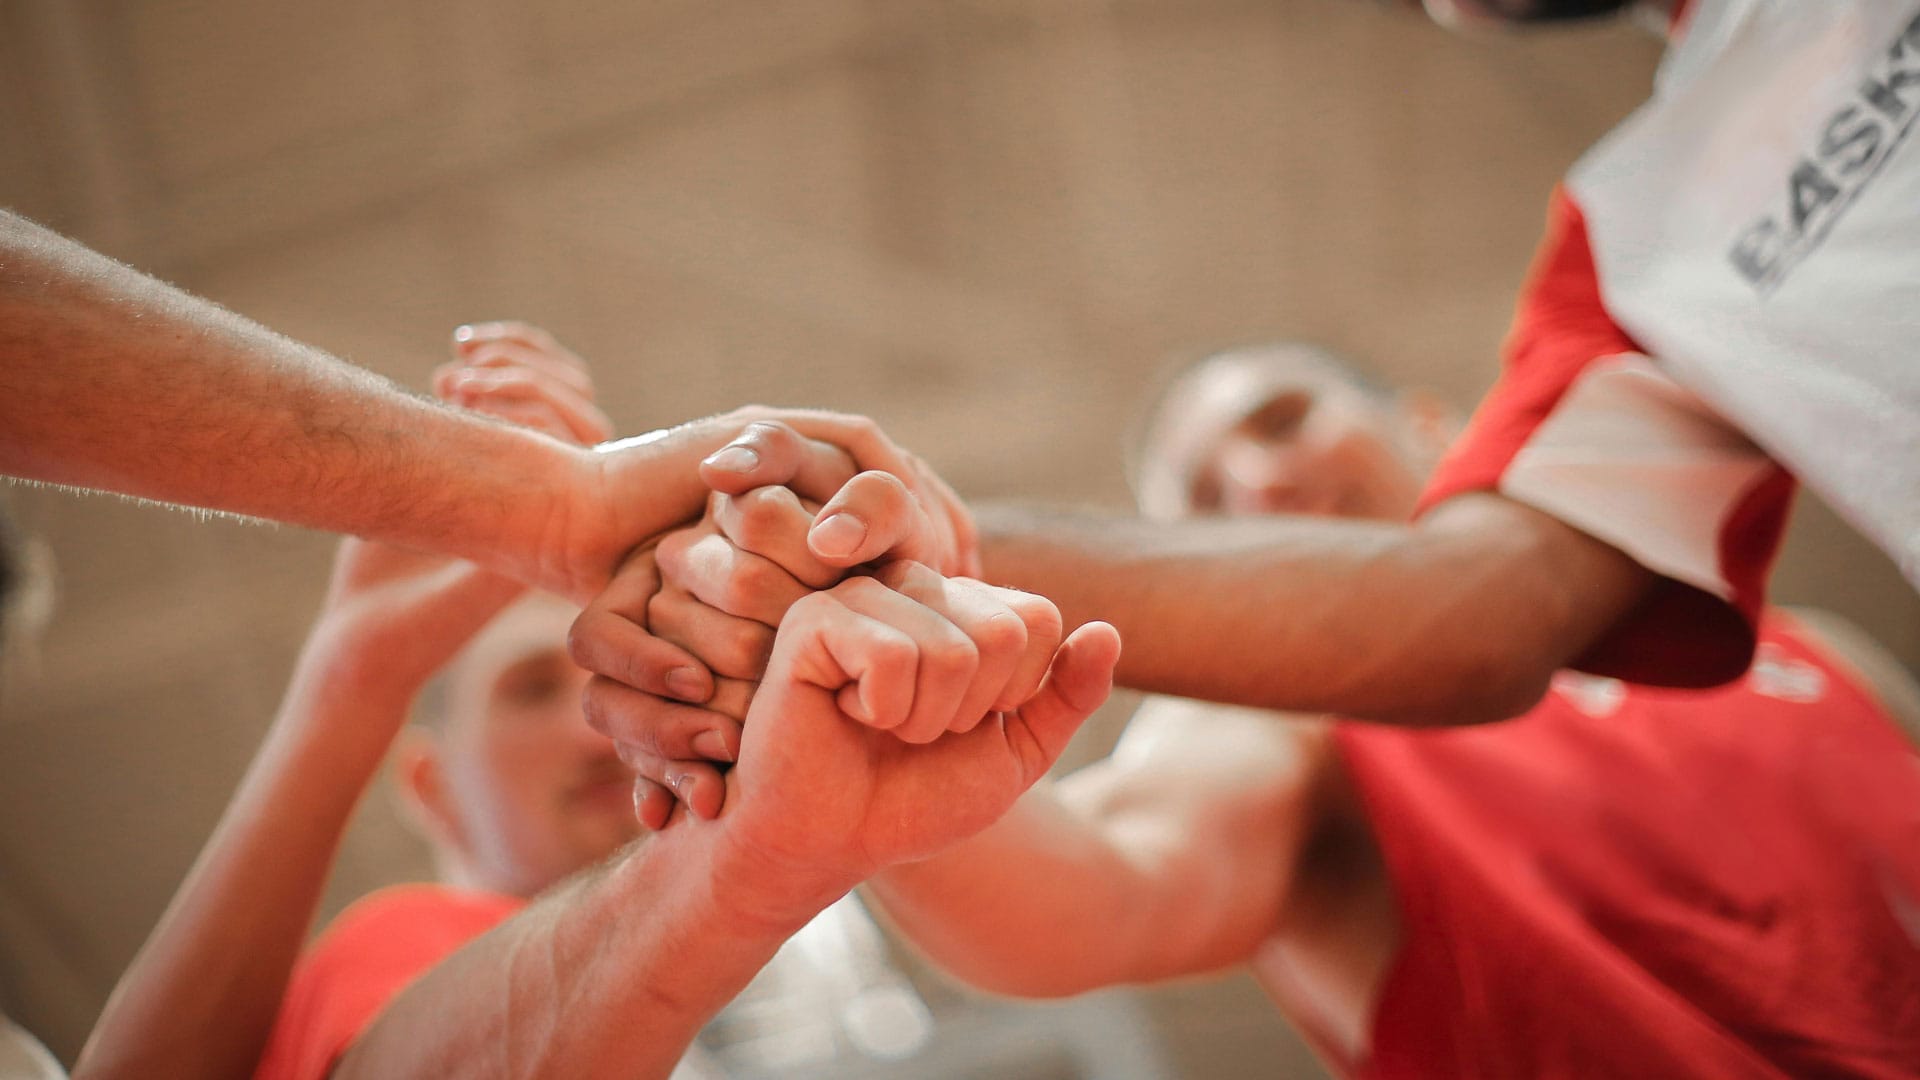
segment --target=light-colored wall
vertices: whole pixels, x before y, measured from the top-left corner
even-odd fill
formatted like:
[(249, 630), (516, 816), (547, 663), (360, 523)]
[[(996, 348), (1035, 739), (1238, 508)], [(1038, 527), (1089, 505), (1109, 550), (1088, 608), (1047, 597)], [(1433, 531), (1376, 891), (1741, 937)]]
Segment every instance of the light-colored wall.
[[(1123, 503), (1118, 435), (1169, 356), (1267, 337), (1311, 337), (1468, 405), (1494, 376), (1496, 349), (1555, 177), (1645, 92), (1659, 44), (1627, 26), (1524, 39), (1453, 39), (1409, 13), (1355, 0), (812, 0), (782, 4), (342, 0), (329, 4), (20, 0), (0, 10), (0, 200), (275, 327), (417, 386), (458, 321), (507, 316), (544, 322), (595, 362), (609, 413), (635, 431), (754, 399), (871, 411), (969, 493)], [(6, 1007), (69, 1056), (206, 834), (266, 723), (322, 583), (330, 540), (299, 531), (205, 521), (118, 501), (15, 488), (13, 507), (59, 553), (62, 610), (35, 654), (10, 669), (0, 699), (0, 977)], [(1920, 640), (1914, 595), (1862, 544), (1818, 511), (1803, 516), (1780, 592), (1847, 611), (1915, 663)], [(1243, 982), (1155, 998), (1193, 1077), (1268, 1076), (1300, 1058)], [(377, 796), (345, 846), (327, 910), (365, 889), (427, 868)]]

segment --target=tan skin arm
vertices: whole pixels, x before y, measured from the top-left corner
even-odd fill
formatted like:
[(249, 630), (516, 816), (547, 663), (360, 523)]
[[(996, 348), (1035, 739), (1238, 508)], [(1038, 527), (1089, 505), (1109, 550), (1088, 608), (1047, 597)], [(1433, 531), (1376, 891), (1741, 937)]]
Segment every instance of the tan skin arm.
[(1479, 722), (1517, 716), (1541, 697), (1552, 673), (1583, 653), (1642, 599), (1655, 577), (1616, 550), (1547, 515), (1497, 495), (1475, 494), (1450, 499), (1413, 525), (1283, 517), (1162, 523), (1123, 517), (997, 509), (979, 515), (986, 579), (1050, 596), (1071, 625), (1095, 617), (1115, 624), (1129, 644), (1118, 678), (1133, 688), (1235, 704), (1426, 725)]

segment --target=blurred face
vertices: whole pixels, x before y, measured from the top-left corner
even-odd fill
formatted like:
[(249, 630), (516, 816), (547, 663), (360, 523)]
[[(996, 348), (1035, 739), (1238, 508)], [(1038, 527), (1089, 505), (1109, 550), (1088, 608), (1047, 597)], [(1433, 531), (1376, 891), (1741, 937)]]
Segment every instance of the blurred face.
[[(1321, 363), (1257, 353), (1245, 359), (1217, 357), (1187, 377), (1184, 392), (1170, 396), (1147, 454), (1186, 463), (1174, 466), (1179, 477), (1159, 487), (1180, 492), (1186, 504), (1175, 512), (1238, 516), (1283, 513), (1398, 520), (1412, 514), (1431, 456), (1431, 447), (1399, 403), (1379, 396)], [(1162, 465), (1146, 460), (1142, 473)]]
[(565, 650), (566, 633), (576, 610), (549, 596), (529, 596), (508, 609), (483, 631), (449, 667), (444, 724), (436, 745), (443, 827), (477, 885), (525, 897), (605, 858), (639, 834), (632, 801), (633, 773), (617, 759), (611, 742), (587, 726), (580, 710), (581, 693), (589, 675), (570, 661)]

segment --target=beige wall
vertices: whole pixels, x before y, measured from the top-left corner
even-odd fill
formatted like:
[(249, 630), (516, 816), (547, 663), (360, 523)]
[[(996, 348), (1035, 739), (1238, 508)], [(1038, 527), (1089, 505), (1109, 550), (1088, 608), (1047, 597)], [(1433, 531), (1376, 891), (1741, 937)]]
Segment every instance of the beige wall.
[[(634, 431), (754, 399), (871, 411), (969, 493), (1122, 502), (1118, 432), (1169, 355), (1272, 336), (1314, 338), (1467, 405), (1483, 388), (1552, 183), (1574, 155), (1645, 93), (1658, 43), (1626, 27), (1520, 40), (1451, 39), (1410, 14), (1359, 1), (817, 0), (779, 4), (342, 0), (329, 4), (22, 0), (0, 10), (0, 199), (279, 329), (414, 385), (421, 382), (457, 321), (506, 316), (542, 321), (596, 362), (609, 413)], [(213, 522), (111, 500), (15, 488), (12, 504), (59, 554), (62, 610), (36, 653), (9, 671), (0, 706), (0, 982), (8, 1009), (69, 1055), (207, 832), (266, 723), (322, 581), (329, 540), (298, 531)], [(1818, 511), (1803, 515), (1780, 592), (1847, 611), (1915, 663), (1920, 641), (1914, 596), (1866, 546)], [(1242, 982), (1155, 999), (1194, 1076), (1275, 1075), (1300, 1058)], [(376, 797), (344, 848), (328, 911), (368, 887), (426, 871), (419, 851)]]

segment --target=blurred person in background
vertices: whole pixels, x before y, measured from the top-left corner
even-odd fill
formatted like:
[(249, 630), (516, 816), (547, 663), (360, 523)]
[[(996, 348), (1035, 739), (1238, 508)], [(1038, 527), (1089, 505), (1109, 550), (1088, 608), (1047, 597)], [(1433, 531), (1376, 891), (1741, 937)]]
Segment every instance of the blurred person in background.
[[(1279, 1006), (1342, 1075), (1378, 1077), (1521, 1076), (1906, 1077), (1920, 1061), (1920, 701), (1910, 677), (1859, 633), (1832, 617), (1766, 612), (1756, 665), (1740, 681), (1709, 693), (1663, 690), (1568, 673), (1520, 720), (1444, 731), (1416, 731), (1151, 697), (1109, 758), (1028, 794), (996, 825), (943, 855), (881, 873), (869, 893), (933, 960), (985, 990), (1052, 997), (1248, 964)], [(1134, 470), (1143, 512), (1158, 519), (1300, 513), (1395, 519), (1407, 513), (1458, 421), (1433, 395), (1380, 390), (1324, 351), (1280, 345), (1214, 355), (1175, 379), (1142, 429)], [(713, 522), (662, 541), (668, 595), (712, 593), (688, 571), (769, 560), (816, 584), (831, 575), (804, 559), (804, 518), (767, 511), (776, 501), (737, 500), (722, 534)], [(666, 608), (660, 629), (737, 646), (738, 621)], [(1203, 640), (1261, 647), (1256, 626), (1213, 624)], [(737, 560), (713, 557), (723, 535), (752, 539)]]

